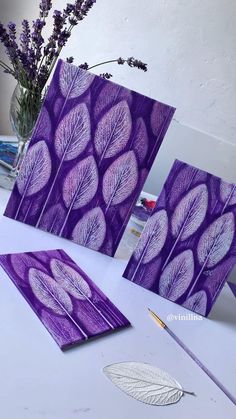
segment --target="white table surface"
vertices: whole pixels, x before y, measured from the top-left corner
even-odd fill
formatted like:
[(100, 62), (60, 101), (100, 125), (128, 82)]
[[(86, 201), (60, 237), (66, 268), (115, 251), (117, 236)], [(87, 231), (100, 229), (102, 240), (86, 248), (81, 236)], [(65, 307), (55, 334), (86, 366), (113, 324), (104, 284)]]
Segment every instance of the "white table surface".
[[(63, 353), (40, 322), (3, 270), (0, 273), (0, 334), (1, 338), (0, 355), (0, 417), (4, 419), (72, 419), (76, 418), (101, 419), (171, 419), (175, 418), (188, 419), (210, 418), (229, 419), (236, 417), (236, 407), (168, 335), (165, 331), (159, 328), (148, 316), (147, 307), (151, 307), (166, 321), (168, 314), (186, 314), (190, 312), (122, 278), (127, 261), (110, 258), (44, 232), (2, 216), (10, 192), (0, 189), (0, 253), (7, 253), (62, 248), (76, 261), (129, 319), (133, 327), (87, 343)], [(208, 319), (187, 321), (173, 321), (168, 324), (235, 396), (236, 394), (236, 300), (226, 284)], [(102, 373), (102, 368), (108, 364), (130, 360), (150, 363), (167, 371), (175, 377), (185, 389), (196, 393), (196, 397), (185, 395), (178, 404), (163, 407), (154, 407), (143, 404), (129, 397), (114, 386)]]

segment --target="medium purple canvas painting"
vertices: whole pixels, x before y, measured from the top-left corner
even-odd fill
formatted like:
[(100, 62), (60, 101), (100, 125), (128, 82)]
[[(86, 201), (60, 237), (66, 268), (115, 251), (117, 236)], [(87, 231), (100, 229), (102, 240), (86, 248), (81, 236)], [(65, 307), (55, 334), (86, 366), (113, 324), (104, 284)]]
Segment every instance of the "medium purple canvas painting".
[(74, 241), (79, 244), (112, 256), (114, 255), (135, 204), (173, 116), (175, 109), (97, 76), (70, 64), (59, 61), (34, 131), (27, 154), (21, 166), (19, 174), (5, 213), (9, 217)]
[(236, 261), (236, 237), (235, 228), (236, 206), (236, 185), (228, 183), (219, 178), (180, 161), (176, 160), (165, 183), (152, 214), (147, 223), (124, 273), (124, 277), (144, 287), (201, 315), (207, 316), (212, 307)]
[(90, 279), (63, 250), (52, 250), (48, 251), (42, 251), (16, 254), (0, 255), (0, 265), (6, 272), (26, 300), (60, 347), (64, 349), (87, 340), (90, 338), (130, 325), (129, 321), (122, 314)]

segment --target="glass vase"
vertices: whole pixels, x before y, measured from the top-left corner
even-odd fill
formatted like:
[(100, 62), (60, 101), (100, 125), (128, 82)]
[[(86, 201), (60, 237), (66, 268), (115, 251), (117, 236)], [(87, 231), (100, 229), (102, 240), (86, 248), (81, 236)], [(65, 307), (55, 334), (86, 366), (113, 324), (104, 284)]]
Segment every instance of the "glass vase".
[(12, 176), (17, 176), (20, 166), (26, 151), (41, 107), (42, 103), (42, 92), (32, 89), (28, 89), (24, 87), (18, 83), (15, 88), (11, 99), (10, 108), (10, 119), (13, 130), (18, 140), (18, 145), (17, 154), (13, 165), (12, 172)]

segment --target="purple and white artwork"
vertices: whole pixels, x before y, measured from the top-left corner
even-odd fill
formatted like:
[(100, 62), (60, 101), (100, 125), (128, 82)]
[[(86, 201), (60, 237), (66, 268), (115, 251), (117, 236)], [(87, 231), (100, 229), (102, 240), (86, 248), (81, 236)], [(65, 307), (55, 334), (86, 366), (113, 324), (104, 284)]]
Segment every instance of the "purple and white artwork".
[(52, 336), (62, 350), (93, 337), (125, 327), (130, 325), (129, 321), (123, 315), (100, 290), (93, 282), (63, 250), (51, 250), (14, 254), (0, 255), (0, 264)]
[(175, 109), (104, 79), (60, 60), (56, 69), (33, 134), (27, 154), (21, 166), (20, 172), (5, 212), (6, 216), (66, 238), (97, 251), (113, 256), (117, 248), (132, 211), (173, 116)]
[(236, 205), (236, 185), (228, 183), (219, 178), (180, 161), (176, 160), (170, 172), (151, 216), (147, 222), (133, 254), (123, 275), (126, 278), (144, 287), (201, 315), (207, 316), (236, 262), (236, 238), (235, 227)]

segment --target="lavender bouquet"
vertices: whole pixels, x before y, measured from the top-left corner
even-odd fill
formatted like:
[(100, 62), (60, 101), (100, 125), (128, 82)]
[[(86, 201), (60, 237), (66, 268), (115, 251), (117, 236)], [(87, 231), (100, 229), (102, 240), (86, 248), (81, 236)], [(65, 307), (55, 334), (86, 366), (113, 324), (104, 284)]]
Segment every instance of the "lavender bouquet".
[[(11, 102), (10, 117), (13, 128), (19, 140), (18, 155), (15, 164), (15, 171), (17, 171), (40, 110), (46, 90), (46, 85), (56, 63), (62, 49), (70, 38), (72, 30), (76, 25), (86, 17), (89, 11), (97, 0), (77, 0), (72, 4), (67, 4), (62, 11), (54, 10), (52, 17), (53, 19), (53, 26), (52, 33), (46, 41), (43, 36), (43, 30), (52, 7), (52, 0), (41, 0), (39, 4), (39, 17), (30, 24), (27, 20), (23, 20), (20, 34), (18, 37), (15, 23), (9, 22), (6, 28), (0, 22), (0, 40), (5, 47), (6, 53), (9, 60), (9, 64), (0, 60), (0, 65), (6, 73), (10, 74), (18, 81)], [(135, 67), (147, 72), (147, 65), (141, 61), (131, 57), (127, 59), (119, 58), (106, 61), (90, 66), (86, 62), (80, 65), (81, 68), (88, 70), (103, 64), (114, 62), (121, 64), (127, 63), (131, 67)], [(105, 78), (113, 77), (110, 73), (102, 73), (101, 76)], [(68, 57), (67, 62), (73, 62), (73, 57)]]

